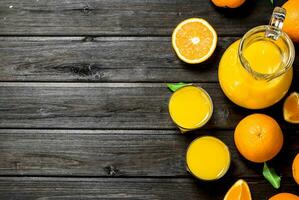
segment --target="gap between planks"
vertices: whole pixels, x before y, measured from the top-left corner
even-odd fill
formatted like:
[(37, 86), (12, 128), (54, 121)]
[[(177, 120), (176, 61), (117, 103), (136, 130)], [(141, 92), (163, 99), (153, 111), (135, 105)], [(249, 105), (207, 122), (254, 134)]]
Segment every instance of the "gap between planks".
[[(37, 82), (0, 82), (0, 87), (60, 87), (79, 88), (90, 87), (94, 88), (98, 87), (121, 88), (132, 88), (136, 87), (151, 88), (163, 88), (167, 89), (167, 87), (166, 83), (119, 83), (115, 82), (111, 83), (106, 83), (86, 82)], [(193, 83), (196, 84), (201, 84), (199, 83)], [(201, 82), (204, 83), (208, 83), (206, 82)]]
[[(99, 181), (120, 180), (124, 180), (124, 181), (128, 179), (132, 180), (136, 179), (137, 180), (168, 180), (166, 179), (172, 180), (176, 180), (189, 181), (189, 180), (198, 181), (197, 179), (190, 175), (188, 176), (118, 176), (85, 176), (87, 175), (81, 176), (71, 175), (67, 176), (63, 175), (53, 175), (49, 176), (45, 175), (33, 175), (35, 176), (27, 175), (0, 175), (0, 181), (7, 179), (20, 181), (25, 180), (38, 180), (45, 181), (49, 180), (53, 181), (57, 180), (72, 181), (76, 181), (80, 182), (82, 181), (95, 182)], [(263, 177), (244, 177), (248, 183), (257, 183), (261, 181), (266, 182), (265, 178)], [(287, 182), (293, 181), (293, 177), (284, 177), (284, 181)]]
[(62, 129), (54, 128), (53, 129), (47, 128), (40, 128), (42, 129), (36, 128), (35, 129), (29, 128), (0, 128), (0, 135), (9, 133), (10, 134), (22, 134), (30, 132), (30, 133), (35, 134), (43, 134), (47, 133), (60, 134), (90, 134), (113, 135), (152, 135), (180, 135), (184, 138), (187, 134), (189, 136), (193, 136), (200, 135), (207, 131), (223, 132), (229, 134), (233, 131), (235, 130), (233, 129), (210, 129), (202, 128), (193, 132), (188, 133), (186, 134), (182, 134), (179, 130), (178, 128), (170, 129), (80, 129), (60, 128)]
[[(156, 34), (158, 35), (144, 34), (130, 34), (126, 35), (122, 34), (85, 34), (79, 35), (81, 34), (75, 35), (66, 34), (58, 35), (54, 35), (48, 34), (50, 35), (45, 34), (43, 35), (35, 34), (37, 35), (29, 34), (11, 34), (13, 35), (5, 34), (0, 34), (0, 38), (50, 38), (48, 39), (55, 38), (95, 38), (93, 39), (100, 38), (137, 38), (135, 39), (142, 38), (153, 38), (151, 39), (158, 38), (170, 38), (173, 36), (170, 34), (166, 35), (160, 34), (162, 35)], [(245, 33), (245, 32), (241, 34), (232, 34), (228, 33), (222, 34), (217, 34), (218, 38), (221, 37), (242, 37)]]
[(168, 130), (170, 129), (165, 130), (161, 130), (143, 129), (127, 129), (129, 130), (121, 129), (123, 130), (118, 129), (112, 130), (114, 129), (104, 129), (102, 130), (98, 129), (94, 130), (82, 129), (26, 129), (22, 128), (18, 129), (14, 128), (13, 129), (3, 128), (4, 129), (0, 129), (0, 134), (7, 134), (7, 132), (15, 134), (22, 134), (30, 132), (31, 133), (36, 134), (53, 133), (74, 134), (94, 134), (109, 135), (113, 134), (114, 135), (122, 134), (131, 135), (172, 135), (176, 133), (180, 134), (179, 130)]
[[(152, 42), (159, 41), (167, 41), (171, 42), (171, 35), (163, 36), (137, 36), (139, 35), (125, 36), (120, 35), (118, 36), (113, 35), (97, 36), (90, 35), (74, 36), (69, 35), (59, 36), (25, 36), (27, 35), (21, 36), (14, 36), (16, 35), (6, 36), (0, 35), (0, 41), (14, 41), (18, 40), (37, 41), (74, 41), (91, 42), (112, 41), (154, 41)], [(233, 38), (237, 39), (242, 37), (242, 35), (226, 35), (224, 36), (218, 35), (218, 38)]]

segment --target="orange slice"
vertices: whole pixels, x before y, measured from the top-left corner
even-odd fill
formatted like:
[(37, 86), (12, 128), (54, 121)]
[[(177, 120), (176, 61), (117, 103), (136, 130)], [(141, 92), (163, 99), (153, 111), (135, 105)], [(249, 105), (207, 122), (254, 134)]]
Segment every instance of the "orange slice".
[(190, 18), (180, 23), (175, 29), (172, 35), (172, 45), (176, 53), (180, 59), (187, 63), (192, 64), (197, 64), (202, 62), (208, 59), (213, 53), (216, 47), (217, 41), (217, 34), (213, 28), (208, 22), (203, 19), (197, 18)]
[(224, 198), (224, 200), (252, 200), (251, 195), (251, 193), (248, 185), (245, 180), (240, 179), (232, 186), (226, 194)]
[(296, 92), (294, 92), (288, 96), (284, 103), (283, 109), (283, 113), (284, 119), (288, 122), (292, 123), (297, 124), (299, 123), (299, 94)]

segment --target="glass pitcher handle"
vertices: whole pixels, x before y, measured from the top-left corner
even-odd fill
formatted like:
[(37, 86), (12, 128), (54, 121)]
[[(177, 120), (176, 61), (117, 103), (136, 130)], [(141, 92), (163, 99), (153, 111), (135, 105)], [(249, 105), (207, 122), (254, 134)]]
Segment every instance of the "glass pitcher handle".
[(280, 7), (275, 7), (275, 8), (272, 15), (269, 25), (266, 30), (265, 36), (274, 40), (277, 40), (280, 36), (282, 31), (283, 23), (285, 19), (286, 14), (286, 10), (284, 8)]

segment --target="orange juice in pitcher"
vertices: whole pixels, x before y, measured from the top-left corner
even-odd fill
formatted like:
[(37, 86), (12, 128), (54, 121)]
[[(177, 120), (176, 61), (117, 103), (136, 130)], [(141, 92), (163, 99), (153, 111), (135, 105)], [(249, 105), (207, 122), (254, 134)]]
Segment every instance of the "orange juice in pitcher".
[(294, 61), (295, 53), (294, 46), (287, 34), (282, 31), (283, 22), (286, 14), (284, 9), (277, 7), (274, 11), (269, 25), (256, 27), (247, 32), (241, 39), (235, 42), (227, 49), (222, 57), (219, 65), (218, 74), (220, 85), (223, 91), (228, 98), (235, 103), (240, 106), (251, 109), (259, 109), (268, 107), (279, 101), (287, 92), (291, 84), (293, 75), (292, 65)]

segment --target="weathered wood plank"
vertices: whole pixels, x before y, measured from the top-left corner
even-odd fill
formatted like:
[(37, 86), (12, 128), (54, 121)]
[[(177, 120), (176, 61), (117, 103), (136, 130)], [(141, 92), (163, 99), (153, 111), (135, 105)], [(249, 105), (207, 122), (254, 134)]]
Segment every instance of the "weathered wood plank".
[[(168, 99), (171, 94), (167, 89), (165, 84), (153, 84), (97, 83), (0, 83), (0, 127), (23, 128), (68, 128), (133, 129), (164, 129), (175, 128), (169, 117), (167, 105)], [(207, 89), (212, 96), (217, 109), (208, 127), (221, 128), (232, 128), (235, 124), (245, 113), (227, 101), (221, 93), (217, 84), (203, 84), (202, 86)]]
[[(96, 38), (84, 37), (0, 37), (0, 81), (69, 81), (118, 82), (178, 82), (182, 81), (187, 82), (217, 82), (217, 71), (219, 61), (224, 51), (238, 37), (220, 37), (217, 50), (211, 58), (206, 62), (199, 65), (189, 65), (185, 64), (178, 59), (172, 49), (170, 39), (161, 37), (156, 38), (152, 37), (112, 37), (104, 38), (100, 37)], [(294, 65), (295, 72), (295, 76), (299, 76), (299, 58), (297, 58)]]
[[(96, 83), (12, 83), (2, 82), (0, 85), (0, 128), (57, 128), (120, 129), (174, 129), (175, 127), (171, 121), (168, 112), (168, 102), (171, 92), (166, 88), (166, 84), (158, 83)], [(204, 83), (200, 85), (208, 91), (212, 98), (214, 103), (215, 111), (212, 118), (205, 128), (231, 129), (245, 116), (250, 113), (257, 112), (240, 108), (232, 103), (224, 96), (217, 83)], [(280, 104), (264, 112), (274, 116), (284, 126), (287, 124), (282, 121), (281, 105)], [(298, 127), (293, 124), (288, 127)]]
[[(1, 38), (0, 41), (0, 81), (78, 81), (115, 82), (153, 82), (176, 81), (180, 80), (189, 81), (217, 81), (217, 64), (220, 58), (216, 58), (202, 65), (196, 66), (189, 66), (179, 61), (175, 54), (172, 50), (171, 43), (169, 38), (138, 38), (134, 37), (124, 38), (86, 38), (82, 37), (66, 38), (46, 38), (42, 37), (34, 38)], [(224, 46), (228, 45), (235, 38), (224, 38), (218, 51), (222, 51)]]
[[(195, 200), (218, 200), (223, 199), (225, 193), (233, 183), (234, 180), (225, 182), (205, 183), (197, 182), (192, 179), (158, 179), (144, 178), (132, 179), (112, 178), (108, 179), (96, 178), (91, 179), (83, 178), (30, 178), (32, 177), (20, 178), (8, 177), (6, 178), (0, 178), (0, 187), (1, 195), (0, 199), (6, 200), (8, 199), (21, 200), (44, 199), (66, 200), (67, 199), (77, 200), (88, 199), (125, 199), (148, 200), (186, 199)], [(248, 181), (253, 195), (253, 199), (266, 199), (279, 192), (271, 187), (272, 186), (264, 181), (256, 181)], [(296, 193), (298, 194), (298, 186), (288, 183), (284, 183), (279, 191), (286, 191)]]
[(204, 0), (191, 1), (193, 0), (179, 0), (175, 1), (169, 0), (153, 0), (149, 1), (137, 0), (124, 1), (120, 0), (75, 0), (71, 1), (51, 0), (25, 0), (21, 1), (17, 0), (0, 0), (0, 35), (108, 35), (170, 35), (173, 29), (178, 23), (184, 19), (192, 17), (199, 17), (207, 19), (216, 29), (220, 35), (242, 34), (250, 28), (259, 25), (267, 24), (269, 20), (272, 10), (271, 4), (266, 1), (249, 1), (248, 5), (243, 8), (235, 10), (224, 10), (216, 9), (210, 1)]
[[(230, 179), (245, 178), (262, 178), (262, 164), (256, 164), (247, 162), (240, 156), (235, 147), (233, 139), (233, 131), (199, 131), (194, 134), (180, 135), (178, 131), (156, 130), (73, 130), (18, 130), (10, 129), (6, 130), (0, 129), (0, 175), (8, 175), (15, 176), (20, 175), (41, 176), (117, 176), (126, 177), (133, 176), (143, 177), (147, 176), (156, 177), (190, 177), (185, 168), (185, 154), (187, 147), (193, 139), (199, 136), (209, 134), (218, 137), (228, 145), (230, 149), (232, 157), (232, 165), (226, 177)], [(270, 164), (285, 178), (292, 177), (291, 168), (292, 161), (299, 149), (299, 132), (285, 132), (285, 143), (284, 148), (280, 155)]]

